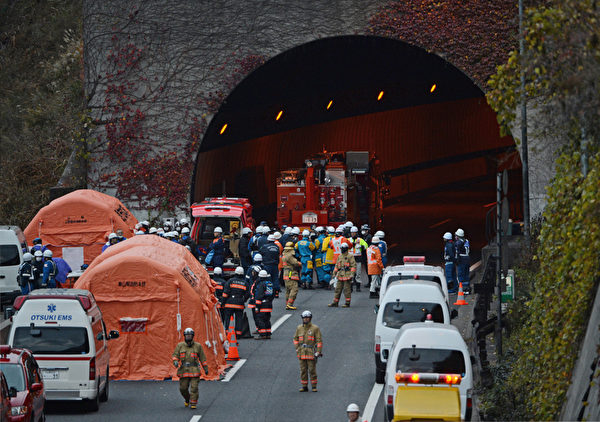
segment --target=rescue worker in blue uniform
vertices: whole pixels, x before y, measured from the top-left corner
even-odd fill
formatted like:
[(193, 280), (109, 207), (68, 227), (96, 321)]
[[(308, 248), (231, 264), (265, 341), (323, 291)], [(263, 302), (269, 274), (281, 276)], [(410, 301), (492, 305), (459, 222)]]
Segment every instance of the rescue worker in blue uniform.
[(456, 248), (457, 268), (457, 274), (458, 282), (462, 284), (464, 293), (469, 295), (471, 291), (470, 284), (470, 245), (469, 241), (465, 237), (464, 229), (459, 228), (455, 233), (456, 237), (455, 248)]
[(380, 250), (381, 253), (383, 266), (386, 267), (387, 265), (387, 244), (383, 239), (385, 235), (386, 234), (382, 231), (376, 231), (375, 236), (379, 237), (380, 241), (377, 245)]
[(40, 288), (42, 283), (43, 269), (44, 268), (43, 253), (39, 250), (34, 253), (34, 259), (31, 264), (35, 267), (35, 273), (36, 279), (34, 283), (34, 288)]
[(217, 304), (217, 308), (223, 322), (225, 322), (223, 309), (222, 304), (223, 300), (222, 299), (223, 291), (226, 281), (222, 276), (222, 267), (214, 267), (212, 279), (216, 284), (215, 291), (215, 296), (218, 300)]
[(248, 302), (248, 308), (251, 309), (252, 314), (256, 329), (257, 329), (253, 334), (258, 334), (258, 329), (260, 323), (258, 320), (256, 307), (255, 300), (256, 286), (259, 280), (258, 275), (262, 269), (262, 266), (257, 265), (250, 266), (246, 275), (246, 285), (248, 286), (250, 294), (250, 298)]
[(181, 237), (179, 241), (180, 244), (184, 246), (189, 246), (189, 248), (191, 252), (197, 260), (199, 256), (196, 242), (192, 239), (190, 235), (190, 231), (189, 227), (185, 226), (181, 228)]
[(239, 249), (240, 263), (246, 273), (247, 269), (252, 263), (252, 258), (250, 253), (249, 244), (252, 232), (250, 228), (244, 227), (242, 230), (242, 236), (239, 243)]
[(457, 289), (457, 284), (455, 275), (456, 253), (455, 246), (453, 242), (453, 238), (451, 232), (447, 232), (443, 235), (444, 245), (444, 252), (443, 256), (445, 264), (445, 275), (448, 287), (448, 293), (456, 293)]
[(253, 259), (254, 255), (258, 253), (258, 244), (257, 242), (261, 235), (262, 235), (263, 227), (259, 225), (256, 229), (256, 230), (254, 235), (250, 237), (248, 244), (248, 251)]
[(327, 226), (327, 232), (321, 243), (321, 248), (323, 264), (324, 279), (323, 279), (325, 288), (329, 289), (329, 284), (331, 280), (331, 276), (333, 269), (334, 265), (333, 260), (333, 252), (331, 248), (329, 248), (329, 244), (335, 236), (335, 229), (331, 226)]
[(278, 269), (280, 254), (279, 246), (275, 243), (275, 239), (273, 235), (269, 235), (267, 239), (268, 241), (259, 249), (259, 253), (262, 255), (264, 268), (270, 274), (274, 292), (274, 296), (278, 297), (280, 289), (279, 282), (279, 269)]
[(214, 267), (222, 267), (224, 262), (225, 248), (225, 243), (222, 237), (223, 232), (222, 228), (217, 226), (214, 230), (214, 239), (212, 243), (208, 247), (209, 251), (213, 250), (213, 256), (210, 265)]
[(242, 318), (245, 307), (245, 303), (249, 296), (249, 289), (244, 278), (244, 272), (242, 267), (238, 266), (235, 270), (235, 275), (227, 281), (223, 288), (222, 301), (224, 324), (225, 331), (229, 330), (229, 325), (231, 317), (234, 316), (235, 320), (235, 327), (236, 339), (242, 336)]
[(295, 248), (299, 255), (302, 266), (301, 268), (300, 279), (302, 288), (307, 289), (313, 289), (312, 284), (313, 263), (312, 259), (315, 246), (309, 239), (310, 233), (307, 229), (302, 232), (302, 239), (296, 243)]
[(256, 241), (258, 250), (260, 251), (260, 250), (268, 241), (269, 234), (270, 228), (267, 226), (262, 226), (262, 230), (261, 235)]
[(30, 251), (30, 253), (34, 254), (35, 252), (39, 250), (40, 251), (43, 253), (47, 248), (46, 246), (42, 244), (42, 239), (38, 237), (33, 240), (33, 245)]
[(271, 277), (264, 269), (259, 272), (259, 279), (255, 290), (254, 299), (256, 307), (258, 327), (258, 332), (259, 336), (254, 338), (258, 340), (271, 339), (271, 322), (272, 304), (274, 293), (274, 289)]
[(36, 281), (38, 277), (36, 273), (37, 269), (32, 263), (33, 257), (32, 253), (28, 253), (23, 254), (23, 262), (20, 266), (18, 272), (18, 283), (21, 289), (23, 295), (27, 294), (35, 289)]
[(52, 252), (48, 249), (43, 252), (44, 261), (43, 272), (42, 287), (47, 286), (45, 287), (52, 288), (56, 288), (56, 282), (55, 278), (57, 273), (57, 267), (56, 263), (52, 259)]
[(322, 226), (318, 226), (315, 230), (317, 236), (314, 242), (315, 246), (315, 250), (313, 252), (314, 265), (317, 278), (318, 286), (323, 288), (328, 286), (328, 282), (324, 268), (324, 254), (322, 250), (323, 242), (326, 237), (325, 231)]

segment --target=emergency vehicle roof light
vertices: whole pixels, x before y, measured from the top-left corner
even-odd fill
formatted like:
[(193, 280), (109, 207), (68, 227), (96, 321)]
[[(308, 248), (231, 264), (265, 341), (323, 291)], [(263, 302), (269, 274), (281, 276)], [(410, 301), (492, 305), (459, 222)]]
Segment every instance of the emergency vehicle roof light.
[(377, 101), (380, 101), (382, 98), (384, 94), (384, 91), (380, 91), (377, 98)]
[(282, 117), (283, 111), (284, 110), (280, 110), (275, 118), (276, 122), (277, 121)]
[(425, 256), (405, 256), (403, 259), (404, 264), (409, 263), (425, 263)]
[(22, 295), (17, 297), (16, 297), (13, 304), (13, 308), (16, 310), (19, 310), (22, 306), (27, 297), (26, 295)]
[(89, 297), (82, 295), (78, 295), (78, 299), (82, 306), (85, 311), (89, 310), (91, 307), (91, 302), (89, 298)]
[(457, 374), (449, 374), (427, 373), (403, 373), (399, 372), (395, 374), (395, 381), (399, 383), (432, 384), (438, 384), (459, 385), (462, 379), (461, 375)]
[(228, 125), (226, 122), (222, 127), (219, 134), (222, 135), (226, 130)]
[(430, 89), (430, 93), (432, 93), (436, 90), (437, 86), (436, 84), (433, 84)]

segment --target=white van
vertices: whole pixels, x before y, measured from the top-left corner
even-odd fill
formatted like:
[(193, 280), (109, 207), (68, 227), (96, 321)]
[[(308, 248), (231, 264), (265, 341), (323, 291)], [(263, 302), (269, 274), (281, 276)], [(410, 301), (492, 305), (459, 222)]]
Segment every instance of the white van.
[(107, 340), (120, 337), (118, 331), (112, 331), (108, 334), (99, 308), (91, 292), (79, 289), (38, 289), (25, 296), (20, 296), (15, 300), (14, 307), (16, 313), (12, 318), (12, 325), (9, 335), (8, 343), (13, 347), (30, 349), (41, 369), (47, 400), (72, 400), (85, 401), (89, 411), (98, 411), (100, 401), (107, 401), (109, 392), (109, 352), (107, 346)]
[[(23, 243), (25, 239), (20, 229), (16, 226), (0, 226), (0, 295), (3, 305), (11, 303), (21, 292), (17, 280), (19, 267), (23, 261), (22, 239)], [(23, 237), (20, 241), (18, 233)]]
[(399, 265), (387, 267), (383, 273), (379, 297), (379, 303), (380, 305), (387, 289), (393, 283), (403, 280), (410, 280), (410, 279), (435, 282), (439, 285), (443, 292), (447, 302), (450, 303), (447, 284), (445, 276), (444, 269), (438, 266), (426, 265), (424, 256), (405, 256), (403, 260), (405, 265)]
[[(387, 420), (394, 420), (394, 403), (396, 403), (396, 394), (401, 394), (407, 387), (432, 387), (458, 389), (460, 400), (460, 410), (461, 420), (470, 420), (472, 413), (472, 399), (473, 375), (470, 355), (466, 344), (457, 328), (451, 325), (431, 322), (407, 323), (397, 333), (389, 358), (385, 376), (385, 387), (383, 397), (384, 412)], [(434, 392), (432, 388), (432, 398)]]
[(424, 322), (430, 313), (434, 322), (450, 324), (450, 320), (458, 316), (458, 311), (454, 309), (450, 310), (440, 286), (434, 282), (428, 281), (404, 280), (393, 283), (387, 290), (381, 301), (381, 305), (376, 305), (377, 315), (375, 329), (375, 345), (376, 383), (383, 383), (389, 354), (394, 340), (399, 329), (405, 324), (415, 322)]

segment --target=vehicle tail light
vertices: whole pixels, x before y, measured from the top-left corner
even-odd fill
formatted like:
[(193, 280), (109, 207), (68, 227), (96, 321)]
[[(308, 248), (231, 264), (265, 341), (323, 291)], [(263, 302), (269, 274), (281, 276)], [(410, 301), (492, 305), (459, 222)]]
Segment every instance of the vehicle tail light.
[(387, 398), (387, 404), (389, 405), (393, 405), (393, 395), (388, 395)]
[(90, 360), (89, 369), (89, 380), (92, 381), (96, 379), (96, 365), (95, 358), (93, 358)]
[(381, 337), (379, 336), (375, 336), (375, 353), (380, 353), (381, 351)]
[(13, 308), (16, 310), (19, 310), (22, 306), (27, 297), (26, 295), (22, 295), (17, 297), (16, 297), (13, 304)]
[(472, 408), (472, 397), (467, 397), (466, 407), (468, 408)]
[(89, 298), (89, 297), (83, 295), (79, 295), (78, 298), (84, 310), (88, 311), (91, 307), (91, 301)]

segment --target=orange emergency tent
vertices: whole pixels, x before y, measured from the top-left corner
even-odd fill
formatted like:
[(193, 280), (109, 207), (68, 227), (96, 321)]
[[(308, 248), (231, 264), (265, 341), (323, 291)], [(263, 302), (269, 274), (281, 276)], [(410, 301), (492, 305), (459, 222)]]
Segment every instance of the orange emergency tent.
[[(121, 229), (126, 238), (132, 237), (137, 220), (131, 213), (117, 198), (93, 190), (81, 189), (70, 193), (54, 200), (40, 210), (29, 224), (25, 230), (26, 241), (31, 245), (34, 238), (40, 237), (43, 243), (51, 249), (55, 257), (63, 257), (63, 248), (68, 248), (70, 256), (76, 261), (79, 252), (79, 260), (83, 251), (83, 263), (90, 264), (101, 252), (102, 246), (106, 243), (108, 234)], [(69, 262), (69, 256), (64, 258)]]
[(120, 338), (109, 341), (110, 359), (110, 374), (112, 379), (141, 380), (160, 380), (177, 375), (171, 357), (177, 343), (183, 340), (183, 330), (189, 326), (195, 330), (195, 341), (202, 344), (209, 365), (209, 375), (204, 379), (218, 379), (226, 366), (223, 345), (226, 338), (222, 322), (215, 306), (217, 300), (214, 295), (215, 285), (206, 271), (185, 247), (155, 235), (139, 235), (109, 247), (96, 258), (75, 284), (75, 288), (86, 289), (92, 292), (102, 311), (107, 330), (119, 330)]

